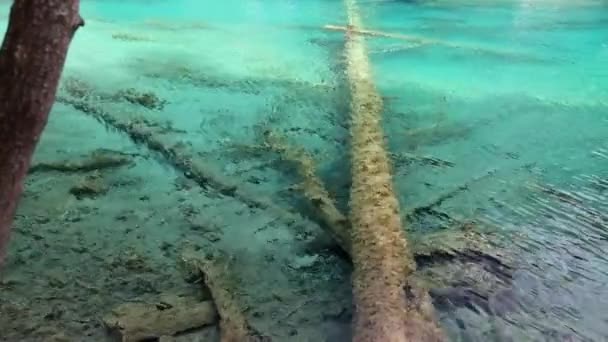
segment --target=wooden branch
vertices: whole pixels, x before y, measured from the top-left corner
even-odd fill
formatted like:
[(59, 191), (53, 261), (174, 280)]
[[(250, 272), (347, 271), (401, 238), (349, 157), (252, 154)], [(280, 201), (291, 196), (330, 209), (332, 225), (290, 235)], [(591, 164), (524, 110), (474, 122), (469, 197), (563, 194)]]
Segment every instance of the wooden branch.
[(479, 52), (490, 55), (515, 58), (520, 58), (532, 60), (537, 60), (538, 58), (524, 53), (487, 47), (470, 44), (458, 43), (451, 42), (439, 39), (429, 38), (421, 36), (375, 30), (365, 29), (359, 27), (355, 28), (346, 26), (332, 25), (324, 25), (322, 29), (333, 31), (350, 32), (354, 34), (367, 36), (388, 38), (411, 42), (417, 47), (429, 45), (438, 45), (451, 48), (467, 50)]
[(391, 46), (384, 48), (379, 48), (369, 51), (370, 55), (373, 54), (388, 54), (408, 51), (423, 47), (429, 44), (417, 43), (413, 43), (411, 44), (406, 44), (398, 46)]
[(340, 212), (323, 184), (322, 180), (317, 176), (316, 172), (315, 163), (311, 155), (304, 150), (290, 146), (285, 139), (270, 131), (264, 132), (264, 143), (267, 148), (279, 154), (282, 159), (295, 165), (298, 174), (301, 179), (301, 183), (296, 187), (302, 190), (305, 197), (311, 204), (317, 215), (325, 225), (321, 225), (332, 237), (339, 246), (349, 254), (351, 252), (350, 247), (351, 235), (350, 223), (347, 217)]
[(195, 252), (189, 251), (185, 251), (182, 255), (181, 260), (183, 263), (201, 274), (207, 287), (210, 292), (220, 317), (220, 330), (222, 342), (269, 342), (270, 338), (261, 334), (250, 325), (243, 313), (243, 309), (236, 297), (236, 290), (233, 283), (229, 281), (227, 269), (227, 264), (218, 260), (212, 260), (202, 257), (197, 256)]
[(494, 175), (498, 172), (498, 169), (493, 168), (478, 176), (468, 180), (453, 189), (446, 192), (440, 194), (436, 197), (427, 203), (423, 205), (418, 206), (411, 209), (407, 210), (407, 216), (414, 215), (418, 215), (422, 213), (429, 212), (433, 211), (433, 208), (440, 206), (446, 201), (451, 199), (459, 195), (463, 192), (468, 190), (474, 184), (481, 181)]
[(394, 33), (374, 30), (359, 28), (361, 27), (351, 27), (335, 25), (328, 24), (323, 26), (323, 29), (334, 31), (351, 32), (355, 34), (376, 37), (394, 38), (395, 39), (411, 42), (417, 44), (435, 44), (438, 42), (432, 39), (421, 37), (398, 33)]
[(68, 49), (76, 30), (85, 23), (79, 15), (79, 0), (15, 0), (11, 8), (8, 27), (0, 52), (0, 195), (0, 262), (0, 269), (3, 264), (15, 211), (22, 192), (22, 185), (41, 134), (46, 125), (48, 116), (54, 101), (59, 80), (62, 73)]
[(51, 162), (40, 162), (31, 166), (28, 172), (30, 174), (41, 172), (55, 171), (62, 172), (88, 172), (108, 168), (113, 168), (131, 164), (132, 160), (129, 155), (115, 151), (104, 149), (97, 149), (87, 156), (83, 158), (75, 160), (66, 160)]
[(397, 153), (391, 153), (391, 159), (395, 161), (396, 164), (403, 163), (409, 164), (412, 162), (417, 162), (424, 165), (428, 165), (438, 167), (451, 167), (455, 166), (455, 163), (450, 161), (431, 156), (425, 155), (418, 155), (406, 152), (401, 152)]
[(135, 342), (156, 339), (166, 336), (172, 336), (188, 330), (214, 324), (218, 321), (218, 314), (212, 301), (200, 301), (195, 298), (169, 296), (156, 303), (148, 303), (134, 302), (121, 304), (101, 319), (111, 334), (119, 338), (121, 342)]

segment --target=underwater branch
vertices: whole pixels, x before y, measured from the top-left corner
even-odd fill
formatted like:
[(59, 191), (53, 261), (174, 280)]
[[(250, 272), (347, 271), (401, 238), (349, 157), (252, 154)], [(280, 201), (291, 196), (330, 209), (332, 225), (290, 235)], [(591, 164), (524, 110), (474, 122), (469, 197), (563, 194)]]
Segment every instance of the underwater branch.
[(15, 0), (11, 8), (8, 27), (0, 52), (0, 268), (3, 263), (17, 205), (22, 193), (23, 184), (34, 152), (42, 132), (46, 125), (49, 113), (53, 104), (69, 46), (76, 30), (85, 24), (79, 14), (79, 0)]

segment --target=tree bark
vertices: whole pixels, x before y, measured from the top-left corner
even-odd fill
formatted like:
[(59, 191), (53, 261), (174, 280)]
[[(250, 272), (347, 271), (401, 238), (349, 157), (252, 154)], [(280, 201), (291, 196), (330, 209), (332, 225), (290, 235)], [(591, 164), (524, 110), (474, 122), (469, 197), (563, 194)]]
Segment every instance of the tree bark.
[(54, 101), (69, 46), (76, 30), (85, 24), (79, 14), (79, 0), (14, 0), (10, 13), (8, 28), (0, 52), (0, 269), (4, 262), (12, 224), (17, 205), (22, 193), (23, 183), (34, 152)]

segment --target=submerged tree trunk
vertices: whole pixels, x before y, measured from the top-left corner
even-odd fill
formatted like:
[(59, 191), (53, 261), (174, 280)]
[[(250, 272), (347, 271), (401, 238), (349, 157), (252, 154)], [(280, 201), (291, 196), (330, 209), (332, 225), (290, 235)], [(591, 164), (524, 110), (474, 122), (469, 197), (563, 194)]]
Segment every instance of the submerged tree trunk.
[(20, 197), (25, 176), (40, 136), (47, 122), (48, 115), (53, 104), (69, 46), (75, 31), (85, 23), (79, 15), (79, 0), (14, 0), (10, 14), (8, 28), (0, 52), (0, 268), (4, 261), (14, 215)]
[(346, 72), (351, 92), (351, 148), (352, 184), (350, 196), (351, 244), (350, 248), (353, 262), (353, 299), (355, 308), (354, 315), (353, 342), (439, 342), (447, 340), (437, 322), (427, 291), (416, 288), (410, 277), (416, 266), (402, 224), (398, 199), (394, 189), (391, 163), (387, 149), (382, 125), (383, 101), (375, 85), (371, 66), (364, 39), (356, 33), (364, 28), (356, 0), (344, 0), (349, 25), (345, 43)]

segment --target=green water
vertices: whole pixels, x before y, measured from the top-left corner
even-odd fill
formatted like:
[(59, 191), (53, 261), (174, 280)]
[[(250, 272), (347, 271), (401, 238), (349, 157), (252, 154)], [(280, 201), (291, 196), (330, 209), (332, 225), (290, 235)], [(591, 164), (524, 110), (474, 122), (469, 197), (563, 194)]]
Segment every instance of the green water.
[[(97, 317), (122, 302), (177, 289), (192, 291), (175, 269), (178, 247), (187, 241), (238, 256), (236, 269), (253, 325), (278, 341), (350, 340), (351, 303), (348, 261), (331, 249), (308, 249), (307, 240), (321, 231), (304, 200), (290, 187), (299, 182), (296, 173), (271, 153), (261, 152), (260, 134), (267, 129), (286, 137), (289, 142), (310, 152), (327, 187), (343, 210), (347, 210), (350, 179), (348, 140), (349, 95), (344, 78), (344, 34), (322, 26), (346, 24), (343, 1), (233, 0), (210, 3), (192, 0), (118, 1), (85, 0), (81, 9), (87, 25), (78, 32), (70, 49), (58, 100), (35, 157), (35, 163), (71, 159), (102, 147), (136, 155), (133, 167), (102, 171), (111, 190), (94, 198), (78, 199), (67, 192), (81, 175), (56, 173), (32, 174), (19, 212), (6, 279), (0, 289), (0, 337), (0, 341), (44, 340), (52, 334), (39, 328), (49, 325), (76, 341), (107, 339)], [(603, 253), (608, 243), (608, 142), (608, 4), (604, 1), (358, 1), (365, 28), (394, 35), (367, 37), (366, 42), (377, 88), (385, 100), (384, 128), (394, 161), (395, 185), (409, 234), (419, 236), (455, 226), (456, 221), (475, 220), (475, 229), (500, 235), (505, 260), (512, 260), (507, 277), (491, 269), (497, 260), (481, 257), (443, 266), (429, 262), (444, 286), (430, 290), (442, 326), (453, 341), (606, 341), (608, 261)], [(185, 174), (165, 157), (89, 112), (75, 109), (65, 85), (74, 78), (89, 85), (94, 95), (87, 99), (92, 106), (126, 122), (140, 117), (165, 128), (161, 139), (254, 198), (263, 198), (304, 216), (303, 222), (286, 222), (279, 212), (248, 205), (232, 193), (183, 180)], [(150, 93), (165, 102), (160, 108), (148, 108), (106, 95), (129, 88)], [(133, 269), (112, 261), (128, 252), (142, 256), (151, 269)], [(0, 22), (4, 28), (9, 6), (0, 2)], [(431, 44), (396, 38), (396, 34), (414, 36)], [(444, 193), (452, 194), (441, 202), (433, 201)], [(433, 203), (429, 210), (410, 212)]]

